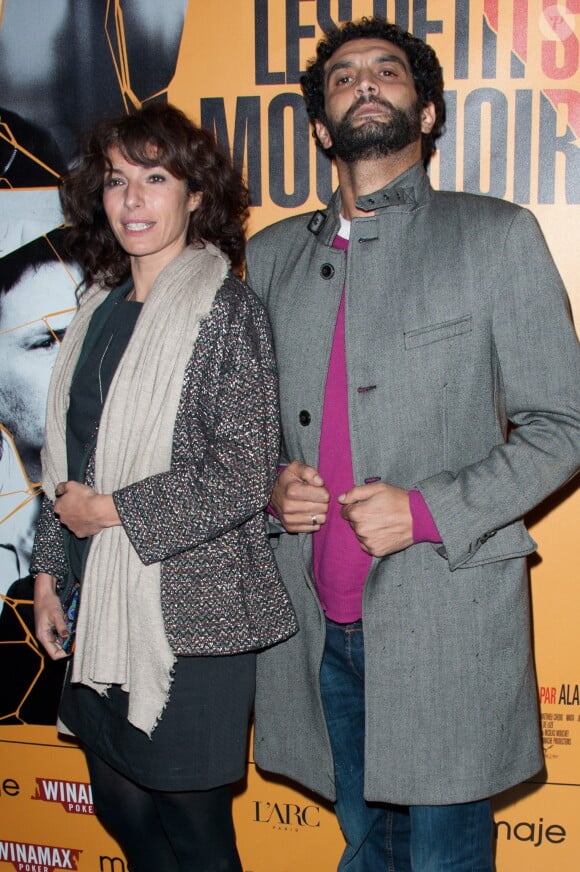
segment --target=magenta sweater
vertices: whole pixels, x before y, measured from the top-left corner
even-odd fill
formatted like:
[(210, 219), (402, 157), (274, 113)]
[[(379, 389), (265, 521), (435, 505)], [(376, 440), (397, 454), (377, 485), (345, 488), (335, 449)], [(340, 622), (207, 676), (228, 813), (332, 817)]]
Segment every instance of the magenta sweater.
[[(330, 503), (326, 522), (313, 536), (313, 563), (314, 575), (322, 606), (327, 617), (339, 623), (349, 623), (360, 619), (362, 614), (362, 593), (372, 558), (362, 550), (349, 524), (340, 515), (341, 506), (337, 501), (338, 496), (347, 491), (354, 485), (348, 414), (348, 400), (345, 343), (345, 290), (343, 290), (336, 323), (325, 390), (319, 453), (318, 470), (330, 495)], [(414, 542), (428, 541), (437, 542), (442, 541), (430, 512), (421, 494), (417, 491), (410, 491), (410, 507), (413, 523)], [(336, 236), (333, 246), (348, 251), (348, 239)]]

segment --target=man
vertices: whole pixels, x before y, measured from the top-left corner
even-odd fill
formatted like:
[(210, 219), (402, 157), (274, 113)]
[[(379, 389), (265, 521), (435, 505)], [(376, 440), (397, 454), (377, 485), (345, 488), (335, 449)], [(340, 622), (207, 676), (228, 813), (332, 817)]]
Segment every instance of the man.
[(282, 527), (273, 544), (298, 616), (300, 631), (292, 640), (260, 657), (256, 718), (255, 759), (264, 769), (281, 772), (334, 801), (347, 846), (338, 869), (350, 872), (492, 871), (492, 821), (488, 797), (532, 776), (542, 765), (530, 632), (526, 556), (537, 547), (524, 528), (521, 517), (576, 472), (580, 443), (579, 355), (562, 285), (533, 216), (518, 206), (489, 198), (432, 191), (422, 165), (431, 155), (444, 118), (441, 69), (431, 48), (382, 19), (363, 20), (327, 34), (301, 83), (318, 143), (336, 159), (339, 187), (326, 210), (287, 219), (259, 233), (249, 245), (248, 278), (271, 314), (279, 363), (283, 430), (283, 465), (270, 501)]
[(3, 364), (0, 373), (0, 422), (12, 435), (30, 482), (39, 482), (41, 477), (40, 453), (44, 439), (44, 419), (49, 380), (60, 342), (76, 310), (76, 290), (81, 280), (79, 268), (69, 256), (60, 252), (64, 232), (59, 228), (13, 251), (3, 258), (0, 279), (0, 352)]
[(66, 163), (55, 140), (50, 131), (12, 111), (0, 105), (0, 187), (5, 188), (32, 187), (51, 187), (58, 183), (59, 176), (66, 171)]
[(40, 454), (44, 438), (44, 419), (49, 379), (60, 341), (76, 310), (75, 290), (80, 281), (80, 271), (69, 256), (59, 254), (57, 247), (62, 244), (62, 231), (57, 229), (12, 252), (3, 259), (0, 280), (0, 455), (0, 594), (4, 594), (13, 580), (27, 575), (38, 508), (35, 498), (41, 476)]
[(64, 672), (63, 663), (54, 663), (24, 641), (34, 638), (34, 623), (32, 611), (33, 580), (28, 571), (40, 503), (41, 451), (44, 438), (44, 422), (48, 383), (61, 339), (76, 310), (76, 289), (82, 277), (77, 264), (62, 251), (63, 231), (57, 228), (3, 257), (0, 275), (0, 670), (0, 716), (4, 723), (54, 724)]

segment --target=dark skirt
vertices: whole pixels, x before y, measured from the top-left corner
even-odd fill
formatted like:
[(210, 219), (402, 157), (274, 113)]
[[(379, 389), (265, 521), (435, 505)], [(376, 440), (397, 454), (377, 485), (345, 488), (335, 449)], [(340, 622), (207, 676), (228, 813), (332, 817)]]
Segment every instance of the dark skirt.
[(128, 695), (114, 685), (105, 697), (84, 686), (66, 680), (59, 712), (60, 719), (74, 735), (107, 763), (125, 776), (146, 788), (168, 791), (204, 790), (240, 780), (244, 776), (247, 760), (248, 725), (253, 702), (255, 685), (255, 652), (229, 656), (177, 658), (173, 681), (167, 705), (151, 737), (132, 726), (127, 719)]

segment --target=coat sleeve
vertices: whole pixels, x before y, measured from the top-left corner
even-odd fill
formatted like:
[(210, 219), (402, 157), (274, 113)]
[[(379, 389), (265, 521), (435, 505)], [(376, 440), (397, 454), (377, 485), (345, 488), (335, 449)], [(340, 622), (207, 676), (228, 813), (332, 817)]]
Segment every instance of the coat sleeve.
[[(187, 369), (178, 418), (186, 430), (196, 434), (191, 443), (202, 450), (188, 453), (181, 448), (179, 458), (168, 472), (157, 474), (119, 490), (113, 496), (122, 523), (141, 560), (146, 564), (164, 560), (224, 534), (265, 509), (276, 473), (280, 442), (277, 375), (269, 325), (265, 311), (252, 294), (218, 330), (210, 353), (216, 364), (214, 384), (207, 384), (200, 390), (196, 359), (201, 333)], [(182, 437), (176, 432), (174, 436), (174, 458), (177, 454), (175, 440)]]
[(439, 553), (448, 558), (451, 570), (516, 555), (500, 547), (502, 538), (509, 550), (509, 535), (492, 537), (523, 516), (576, 473), (580, 458), (580, 353), (564, 288), (535, 218), (528, 210), (520, 209), (506, 232), (504, 247), (498, 258), (498, 284), (494, 304), (492, 336), (504, 394), (503, 401), (510, 426), (507, 441), (494, 447), (483, 459), (454, 473), (442, 472), (417, 484), (441, 533), (444, 547)]
[(53, 504), (47, 496), (43, 495), (39, 517), (36, 529), (34, 544), (29, 570), (31, 575), (35, 575), (40, 572), (44, 572), (54, 576), (61, 582), (65, 579), (68, 569), (61, 524), (53, 510)]
[[(267, 270), (271, 269), (268, 256), (261, 243), (262, 236), (258, 234), (248, 241), (246, 252), (246, 281), (267, 309), (269, 282), (261, 280), (259, 266), (262, 265)], [(282, 523), (272, 510), (267, 512), (268, 531), (270, 535), (276, 537), (287, 532)], [(283, 467), (288, 465), (291, 461), (285, 448), (283, 434), (282, 435), (277, 470), (278, 474)]]
[[(264, 275), (271, 276), (274, 266), (271, 262), (272, 253), (266, 244), (263, 233), (259, 233), (248, 240), (246, 255), (246, 280), (249, 286), (257, 296), (268, 312), (268, 292), (270, 288), (270, 279), (265, 279)], [(282, 435), (280, 450), (278, 460), (278, 470), (292, 461), (285, 448), (283, 434)], [(278, 527), (285, 532), (282, 524), (274, 524), (274, 528), (279, 532)]]

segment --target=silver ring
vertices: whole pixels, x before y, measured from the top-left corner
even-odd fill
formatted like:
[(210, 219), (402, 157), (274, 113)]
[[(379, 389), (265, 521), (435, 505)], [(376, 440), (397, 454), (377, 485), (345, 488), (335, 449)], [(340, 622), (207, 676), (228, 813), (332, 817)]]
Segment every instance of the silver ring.
[(312, 515), (314, 516), (311, 516), (311, 522), (312, 526), (316, 526), (318, 522), (317, 520), (317, 516), (316, 515)]

